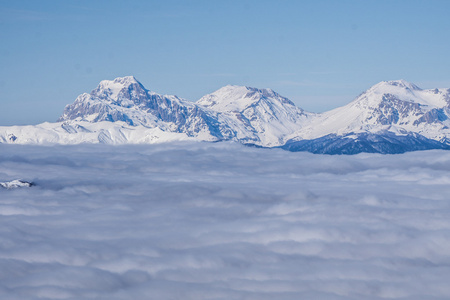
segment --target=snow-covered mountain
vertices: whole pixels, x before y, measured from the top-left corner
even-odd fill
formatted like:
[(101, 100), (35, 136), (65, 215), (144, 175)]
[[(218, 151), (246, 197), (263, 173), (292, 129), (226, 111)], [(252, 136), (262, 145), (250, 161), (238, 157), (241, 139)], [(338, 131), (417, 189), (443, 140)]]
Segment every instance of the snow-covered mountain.
[(153, 143), (180, 140), (218, 141), (229, 140), (265, 147), (280, 147), (293, 151), (305, 151), (334, 154), (367, 152), (396, 153), (414, 150), (435, 149), (446, 149), (450, 147), (450, 89), (423, 90), (415, 85), (402, 80), (380, 82), (363, 93), (347, 105), (319, 114), (309, 113), (298, 107), (288, 99), (271, 90), (229, 85), (203, 97), (196, 102), (191, 102), (172, 95), (161, 95), (148, 90), (132, 76), (103, 81), (89, 94), (85, 93), (76, 98), (75, 102), (66, 106), (63, 113), (56, 123), (45, 123), (33, 126), (20, 126), (0, 127), (0, 143), (40, 144), (51, 143), (71, 144), (82, 143), (102, 143), (113, 144), (136, 143)]
[(346, 105), (318, 115), (311, 123), (292, 135), (292, 136), (306, 139), (311, 138), (316, 138), (330, 134), (344, 135), (350, 133), (389, 131), (400, 134), (408, 132), (415, 132), (432, 139), (444, 141), (450, 133), (448, 129), (450, 112), (450, 89), (443, 89), (423, 90), (415, 85), (402, 80), (396, 81), (383, 81), (373, 86), (350, 103)]
[(308, 151), (320, 153), (349, 153), (370, 152), (395, 153), (416, 150), (447, 148), (450, 141), (450, 89), (438, 89), (424, 90), (404, 80), (380, 82), (364, 92), (349, 104), (318, 115), (308, 124), (290, 136), (284, 148), (300, 151)]
[(247, 143), (253, 143), (258, 145), (271, 146), (275, 146), (283, 144), (286, 136), (301, 128), (315, 114), (307, 113), (302, 109), (298, 107), (288, 99), (269, 89), (258, 89), (249, 87), (228, 85), (210, 94), (206, 95), (196, 102), (198, 105), (214, 111), (217, 113), (219, 123), (223, 124), (232, 130), (237, 140)]
[(144, 143), (191, 139), (206, 141), (234, 140), (247, 144), (253, 144), (266, 147), (283, 145), (286, 136), (300, 129), (308, 114), (296, 106), (289, 100), (272, 91), (238, 86), (228, 86), (202, 98), (196, 104), (172, 95), (161, 95), (148, 90), (132, 76), (103, 81), (89, 94), (85, 93), (77, 97), (74, 103), (67, 105), (57, 123), (46, 123), (34, 126), (23, 126), (3, 127), (0, 131), (0, 141), (4, 143), (96, 143)]
[(77, 97), (74, 103), (66, 106), (63, 113), (57, 122), (72, 121), (82, 121), (93, 122), (108, 121), (112, 122), (121, 121), (131, 126), (136, 126), (140, 125), (149, 128), (159, 128), (163, 131), (181, 133), (206, 140), (216, 140), (230, 137), (223, 137), (213, 112), (201, 109), (193, 103), (172, 95), (160, 95), (146, 89), (132, 75), (115, 79), (111, 81), (107, 80), (101, 81), (97, 88), (89, 94), (85, 93)]

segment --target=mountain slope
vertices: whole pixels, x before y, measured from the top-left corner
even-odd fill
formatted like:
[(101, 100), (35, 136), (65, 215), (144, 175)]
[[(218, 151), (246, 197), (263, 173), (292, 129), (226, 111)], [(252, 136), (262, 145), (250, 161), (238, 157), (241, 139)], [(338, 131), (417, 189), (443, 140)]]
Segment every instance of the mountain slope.
[(416, 132), (430, 139), (445, 141), (449, 135), (450, 97), (450, 89), (443, 89), (423, 90), (416, 86), (403, 80), (396, 81), (385, 81), (375, 85), (363, 93), (350, 103), (346, 105), (318, 115), (312, 122), (290, 137), (298, 139), (312, 139), (331, 134), (342, 135), (352, 133), (389, 131), (400, 134), (408, 132)]
[(297, 140), (299, 141), (291, 140), (280, 148), (294, 152), (305, 151), (318, 154), (357, 154), (362, 152), (371, 153), (394, 154), (423, 150), (440, 149), (450, 150), (450, 145), (434, 140), (425, 137), (417, 133), (410, 133), (399, 135), (389, 131), (383, 131), (376, 133), (365, 132), (346, 134), (339, 136), (335, 134), (331, 134), (321, 137), (313, 139)]
[(269, 89), (258, 89), (249, 87), (228, 85), (210, 94), (206, 95), (195, 103), (201, 106), (210, 109), (218, 113), (218, 121), (231, 129), (238, 140), (247, 143), (253, 143), (258, 145), (273, 146), (283, 144), (287, 135), (301, 128), (312, 114), (304, 111), (286, 98)]
[(67, 122), (48, 123), (48, 122), (36, 125), (18, 126), (8, 126), (0, 127), (0, 143), (29, 144), (74, 144), (91, 143), (114, 144), (124, 144), (128, 143), (141, 144), (148, 144), (186, 140), (199, 140), (194, 137), (190, 137), (184, 133), (180, 133), (164, 131), (158, 127), (152, 128), (145, 127), (141, 125), (135, 126), (131, 126), (124, 122), (120, 121), (113, 122), (105, 121), (94, 122), (80, 121), (65, 121)]

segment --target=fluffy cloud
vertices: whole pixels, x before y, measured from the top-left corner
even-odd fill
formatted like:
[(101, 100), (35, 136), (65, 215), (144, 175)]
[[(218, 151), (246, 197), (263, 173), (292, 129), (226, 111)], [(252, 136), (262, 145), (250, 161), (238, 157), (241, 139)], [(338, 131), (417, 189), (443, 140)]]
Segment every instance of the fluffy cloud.
[(36, 183), (36, 187), (0, 190), (0, 298), (13, 299), (449, 299), (450, 251), (450, 152), (431, 151), (392, 155), (327, 156), (245, 147), (231, 143), (175, 143), (171, 144), (136, 146), (117, 146), (87, 145), (51, 147), (0, 145), (0, 182), (21, 179)]

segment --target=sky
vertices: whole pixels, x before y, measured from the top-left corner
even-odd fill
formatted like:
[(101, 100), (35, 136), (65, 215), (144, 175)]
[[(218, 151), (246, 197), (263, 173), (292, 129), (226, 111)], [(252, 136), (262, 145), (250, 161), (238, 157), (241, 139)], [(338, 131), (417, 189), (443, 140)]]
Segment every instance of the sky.
[(67, 104), (72, 103), (79, 94), (92, 91), (101, 80), (133, 75), (148, 89), (161, 94), (173, 94), (192, 101), (225, 85), (230, 84), (273, 89), (307, 111), (321, 112), (346, 104), (372, 85), (384, 80), (405, 79), (423, 88), (450, 87), (449, 61), (450, 2), (443, 0), (416, 1), (412, 0), (340, 1), (266, 1), (262, 0), (218, 1), (74, 1), (70, 0), (12, 1), (0, 0), (0, 125), (24, 125), (56, 120)]
[(450, 199), (450, 151), (413, 152), (400, 155), (361, 154), (350, 156), (331, 156), (246, 147), (235, 143), (184, 143), (128, 146), (89, 145), (44, 147), (0, 144), (0, 182), (22, 179), (36, 183), (32, 188), (0, 189), (0, 298), (9, 300), (54, 299), (196, 299), (296, 300), (301, 299), (335, 300), (428, 299), (450, 299)]

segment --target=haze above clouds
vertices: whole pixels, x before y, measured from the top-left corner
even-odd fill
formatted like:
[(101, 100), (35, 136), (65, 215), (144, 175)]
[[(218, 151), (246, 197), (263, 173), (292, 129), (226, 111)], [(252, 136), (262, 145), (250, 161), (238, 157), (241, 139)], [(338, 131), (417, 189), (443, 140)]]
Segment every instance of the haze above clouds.
[(11, 190), (0, 189), (0, 299), (195, 299), (448, 299), (450, 271), (450, 152), (440, 151), (415, 152), (402, 155), (384, 155), (327, 156), (245, 147), (231, 143), (176, 143), (144, 146), (117, 146), (89, 145), (48, 147), (0, 145), (0, 181), (19, 179), (33, 181), (38, 186)]

